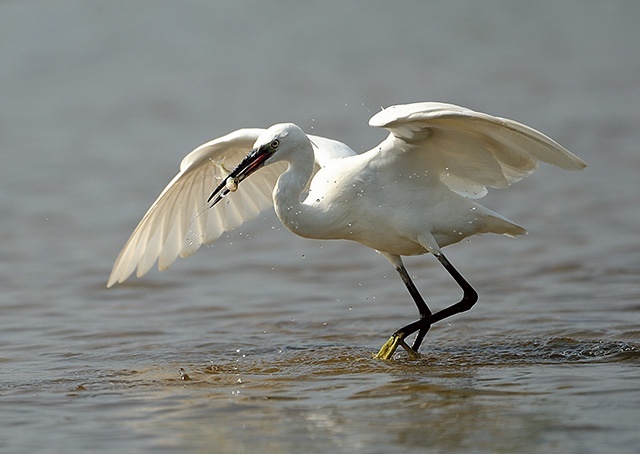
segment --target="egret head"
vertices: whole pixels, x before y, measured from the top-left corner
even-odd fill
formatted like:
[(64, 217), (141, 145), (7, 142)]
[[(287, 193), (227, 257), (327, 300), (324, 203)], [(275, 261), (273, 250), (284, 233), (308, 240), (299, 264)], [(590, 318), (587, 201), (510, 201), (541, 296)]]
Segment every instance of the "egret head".
[(301, 146), (305, 143), (309, 144), (309, 139), (299, 126), (291, 123), (275, 124), (261, 134), (256, 141), (251, 151), (238, 165), (218, 186), (212, 193), (207, 202), (213, 206), (226, 195), (230, 192), (236, 191), (239, 184), (245, 179), (260, 168), (271, 163), (285, 159), (294, 150)]
[(260, 135), (253, 146), (253, 150), (264, 150), (273, 152), (265, 161), (265, 165), (285, 159), (292, 151), (309, 144), (309, 139), (302, 129), (296, 125), (291, 123), (280, 123), (272, 126)]

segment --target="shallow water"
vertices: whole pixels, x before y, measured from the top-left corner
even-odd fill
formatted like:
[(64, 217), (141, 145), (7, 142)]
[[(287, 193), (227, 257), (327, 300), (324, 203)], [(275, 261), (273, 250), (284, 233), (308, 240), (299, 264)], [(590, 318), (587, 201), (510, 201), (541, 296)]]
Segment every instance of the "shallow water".
[[(327, 3), (307, 6), (283, 1), (278, 9), (258, 2), (148, 2), (96, 4), (76, 1), (0, 3), (1, 136), (0, 199), (0, 447), (3, 452), (296, 452), (302, 449), (312, 452), (635, 452), (638, 444), (640, 339), (639, 151), (640, 62), (637, 58), (639, 5), (622, 1), (586, 7), (578, 1), (517, 4), (497, 0), (483, 3), (415, 2), (400, 7), (383, 2)], [(385, 136), (365, 124), (380, 106), (421, 100), (447, 101), (522, 121), (547, 133), (591, 164), (587, 170), (571, 173), (543, 166), (537, 174), (505, 191), (492, 191), (483, 203), (528, 228), (530, 235), (514, 240), (489, 235), (447, 248), (447, 255), (481, 294), (476, 308), (434, 327), (424, 342), (420, 360), (409, 360), (400, 352), (392, 362), (370, 358), (394, 330), (414, 319), (416, 312), (400, 280), (385, 260), (358, 244), (297, 239), (283, 229), (271, 212), (161, 273), (155, 272), (111, 289), (104, 288), (113, 260), (147, 207), (174, 174), (183, 155), (202, 142), (242, 126), (266, 126), (279, 121), (295, 121), (308, 131), (344, 140), (360, 152)], [(457, 299), (460, 291), (432, 257), (417, 257), (405, 262), (432, 308), (442, 308)]]

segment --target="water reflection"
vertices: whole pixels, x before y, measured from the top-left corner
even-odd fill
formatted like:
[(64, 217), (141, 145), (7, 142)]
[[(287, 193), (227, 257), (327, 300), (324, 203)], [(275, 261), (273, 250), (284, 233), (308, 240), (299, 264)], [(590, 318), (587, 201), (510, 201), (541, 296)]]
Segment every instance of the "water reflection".
[[(251, 351), (234, 359), (211, 360), (209, 365), (163, 366), (120, 376), (123, 385), (130, 381), (147, 389), (143, 394), (150, 405), (139, 405), (133, 414), (127, 412), (123, 417), (137, 434), (158, 433), (158, 427), (164, 427), (172, 435), (158, 444), (159, 449), (186, 446), (198, 449), (214, 448), (222, 452), (246, 452), (261, 444), (269, 453), (303, 449), (345, 452), (381, 452), (385, 450), (442, 451), (516, 452), (533, 448), (552, 448), (557, 431), (569, 429), (578, 434), (607, 429), (614, 421), (606, 416), (599, 425), (582, 425), (574, 420), (579, 403), (574, 408), (556, 400), (558, 392), (581, 396), (580, 401), (597, 400), (598, 388), (592, 388), (593, 367), (605, 363), (609, 365), (639, 363), (640, 353), (636, 345), (620, 342), (584, 341), (566, 338), (520, 342), (508, 341), (433, 351), (418, 360), (401, 359), (386, 362), (370, 359), (370, 351), (332, 346), (291, 349), (253, 355)], [(192, 380), (187, 382), (180, 380), (179, 368), (184, 366)], [(583, 382), (574, 377), (583, 374), (585, 362), (592, 366)], [(564, 387), (558, 377), (573, 377)], [(631, 411), (623, 408), (618, 413)]]

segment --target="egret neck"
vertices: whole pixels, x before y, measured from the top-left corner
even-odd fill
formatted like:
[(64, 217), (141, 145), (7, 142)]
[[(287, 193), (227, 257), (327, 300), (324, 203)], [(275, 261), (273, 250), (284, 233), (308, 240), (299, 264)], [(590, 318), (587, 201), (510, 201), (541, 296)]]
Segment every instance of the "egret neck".
[(326, 217), (322, 209), (316, 204), (301, 201), (312, 175), (315, 161), (313, 148), (308, 138), (297, 147), (295, 152), (287, 154), (285, 159), (288, 164), (287, 170), (279, 176), (273, 191), (273, 198), (275, 211), (279, 219), (288, 230), (300, 236), (307, 238), (323, 238), (322, 233), (325, 229), (321, 226), (326, 222)]

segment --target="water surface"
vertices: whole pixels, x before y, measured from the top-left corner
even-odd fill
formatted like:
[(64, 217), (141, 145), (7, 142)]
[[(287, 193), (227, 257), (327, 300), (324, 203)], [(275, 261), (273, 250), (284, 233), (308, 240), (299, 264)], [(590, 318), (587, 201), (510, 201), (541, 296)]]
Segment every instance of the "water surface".
[[(112, 2), (105, 4), (70, 1), (3, 2), (0, 6), (1, 135), (0, 198), (0, 448), (4, 452), (343, 452), (635, 452), (638, 445), (640, 334), (639, 147), (640, 63), (637, 57), (639, 4), (621, 1), (591, 6), (578, 1), (517, 4), (510, 2), (369, 2), (266, 5), (260, 2)], [(291, 120), (311, 132), (343, 140), (361, 152), (385, 137), (365, 123), (383, 105), (424, 100), (448, 101), (521, 121), (544, 131), (590, 163), (583, 172), (566, 172), (543, 165), (537, 174), (505, 191), (491, 191), (484, 204), (527, 227), (531, 234), (516, 240), (487, 235), (446, 249), (450, 259), (481, 294), (475, 309), (432, 328), (419, 360), (374, 361), (371, 356), (395, 329), (413, 320), (415, 310), (399, 278), (384, 259), (356, 243), (300, 240), (285, 231), (270, 212), (162, 273), (154, 272), (109, 290), (104, 287), (114, 259), (145, 210), (176, 171), (182, 157), (200, 143), (243, 126), (263, 126)], [(432, 257), (408, 258), (407, 266), (433, 309), (456, 302), (460, 291)]]

